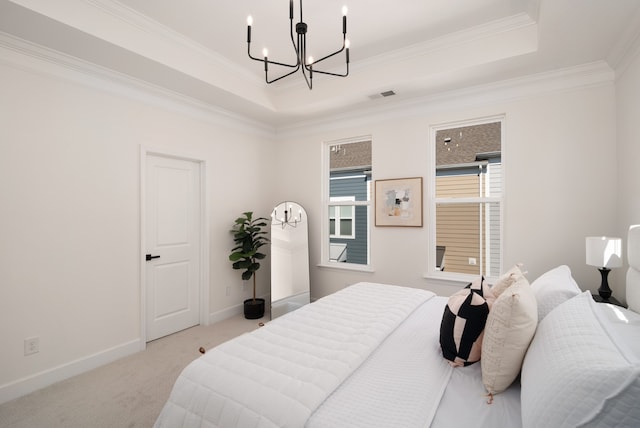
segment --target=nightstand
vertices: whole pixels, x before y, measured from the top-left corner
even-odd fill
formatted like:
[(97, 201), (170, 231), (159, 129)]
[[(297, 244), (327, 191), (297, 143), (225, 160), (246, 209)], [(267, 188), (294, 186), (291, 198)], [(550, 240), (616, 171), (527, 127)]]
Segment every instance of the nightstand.
[(602, 303), (608, 303), (622, 307), (626, 308), (626, 306), (625, 306), (616, 299), (613, 297), (608, 298), (610, 299), (605, 300), (598, 294), (592, 294), (593, 299), (597, 302)]

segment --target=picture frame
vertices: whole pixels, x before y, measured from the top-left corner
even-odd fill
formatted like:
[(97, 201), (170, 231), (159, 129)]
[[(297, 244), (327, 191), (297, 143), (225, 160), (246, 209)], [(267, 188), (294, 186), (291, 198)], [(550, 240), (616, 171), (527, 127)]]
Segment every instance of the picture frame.
[(375, 226), (380, 227), (423, 227), (423, 181), (422, 177), (412, 177), (410, 178), (401, 178), (393, 179), (375, 180)]

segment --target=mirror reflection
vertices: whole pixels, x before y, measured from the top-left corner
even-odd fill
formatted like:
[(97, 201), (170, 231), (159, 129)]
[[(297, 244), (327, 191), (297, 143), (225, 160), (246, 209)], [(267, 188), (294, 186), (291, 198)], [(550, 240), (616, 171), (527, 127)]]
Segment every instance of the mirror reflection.
[(279, 204), (273, 209), (271, 216), (271, 313), (272, 319), (294, 310), (310, 302), (309, 258), (308, 245), (308, 224), (306, 211), (301, 205), (295, 202), (287, 201)]

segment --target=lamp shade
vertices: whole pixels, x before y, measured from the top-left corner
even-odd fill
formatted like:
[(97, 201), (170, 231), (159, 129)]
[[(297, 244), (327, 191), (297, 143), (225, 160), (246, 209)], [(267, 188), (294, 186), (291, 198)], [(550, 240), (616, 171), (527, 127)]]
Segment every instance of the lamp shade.
[(602, 237), (586, 237), (586, 264), (600, 268), (614, 268), (622, 266), (622, 239), (620, 238), (600, 236)]

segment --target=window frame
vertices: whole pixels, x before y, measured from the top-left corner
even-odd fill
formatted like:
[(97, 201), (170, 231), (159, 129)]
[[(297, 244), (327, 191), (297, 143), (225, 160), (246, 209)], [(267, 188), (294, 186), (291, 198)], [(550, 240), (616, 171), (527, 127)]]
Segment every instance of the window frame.
[[(339, 234), (329, 234), (329, 238), (344, 239), (355, 239), (356, 222), (355, 211), (355, 204), (350, 204), (349, 206), (351, 215), (348, 217), (344, 217), (344, 219), (350, 219), (352, 223), (351, 226), (351, 234), (347, 235)], [(355, 197), (349, 196), (340, 196), (336, 197), (330, 197), (330, 203), (337, 202), (348, 201), (352, 203), (355, 202)], [(334, 218), (336, 226), (333, 228), (341, 233), (341, 222), (343, 219), (341, 210), (336, 210), (337, 214)], [(345, 205), (330, 204), (329, 207), (342, 207)], [(329, 220), (331, 220), (331, 215), (329, 215)]]
[[(321, 259), (318, 265), (320, 267), (347, 270), (370, 272), (374, 271), (371, 258), (372, 250), (371, 236), (373, 196), (371, 192), (371, 183), (373, 180), (373, 174), (368, 185), (369, 200), (365, 201), (347, 200), (342, 200), (332, 201), (330, 195), (330, 159), (331, 147), (337, 145), (346, 145), (352, 143), (366, 142), (367, 141), (371, 142), (373, 153), (373, 139), (371, 135), (367, 135), (349, 138), (322, 142), (321, 151), (322, 166), (321, 177), (321, 217), (320, 221), (321, 243)], [(367, 245), (368, 251), (367, 260), (367, 264), (361, 264), (330, 261), (330, 251), (329, 206), (353, 206), (355, 215), (355, 206), (362, 206), (367, 207)]]
[[(506, 174), (505, 167), (506, 151), (505, 114), (472, 119), (443, 123), (430, 126), (429, 143), (429, 150), (430, 156), (428, 172), (429, 173), (428, 186), (429, 215), (428, 220), (429, 233), (426, 268), (427, 272), (424, 276), (425, 278), (457, 282), (466, 284), (477, 278), (479, 274), (468, 274), (436, 270), (436, 228), (437, 224), (436, 211), (437, 204), (442, 203), (448, 204), (481, 203), (480, 209), (484, 210), (488, 204), (495, 203), (499, 204), (499, 211), (500, 225), (499, 236), (500, 242), (499, 261), (502, 271), (504, 266), (504, 201), (506, 193)], [(501, 153), (502, 175), (500, 196), (487, 196), (456, 198), (436, 198), (436, 135), (438, 131), (455, 128), (500, 122), (501, 142)], [(487, 267), (484, 254), (481, 250), (481, 266)], [(497, 277), (485, 275), (485, 279), (491, 282), (495, 281)], [(481, 268), (480, 275), (484, 275)]]

